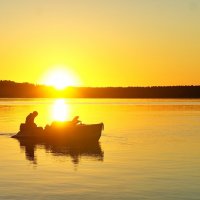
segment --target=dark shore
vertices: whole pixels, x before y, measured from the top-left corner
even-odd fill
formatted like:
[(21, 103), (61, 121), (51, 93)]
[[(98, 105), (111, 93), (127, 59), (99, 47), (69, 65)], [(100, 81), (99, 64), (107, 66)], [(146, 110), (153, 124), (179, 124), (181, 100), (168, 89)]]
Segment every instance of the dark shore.
[(200, 98), (200, 86), (198, 85), (192, 86), (194, 85), (188, 86), (162, 86), (140, 87), (83, 87), (68, 87), (63, 90), (56, 90), (53, 86), (37, 85), (29, 83), (17, 83), (12, 81), (8, 81), (2, 80), (0, 83), (0, 98)]

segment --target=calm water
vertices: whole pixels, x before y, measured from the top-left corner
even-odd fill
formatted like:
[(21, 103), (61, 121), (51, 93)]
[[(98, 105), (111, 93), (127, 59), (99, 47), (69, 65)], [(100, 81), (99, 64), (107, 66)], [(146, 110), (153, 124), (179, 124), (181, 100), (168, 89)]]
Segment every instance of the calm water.
[[(4, 200), (9, 199), (23, 200), (32, 199), (42, 200), (67, 199), (137, 199), (187, 200), (200, 199), (200, 100), (151, 100), (139, 99), (135, 100), (105, 99), (6, 99), (0, 99), (0, 157), (1, 161), (0, 168), (0, 199)], [(84, 123), (91, 123), (104, 122), (105, 129), (99, 143), (93, 146), (81, 147), (65, 145), (32, 144), (11, 139), (10, 136), (18, 131), (19, 124), (24, 121), (26, 115), (35, 110), (39, 112), (36, 122), (39, 126), (44, 126), (55, 120), (68, 120), (78, 114)]]

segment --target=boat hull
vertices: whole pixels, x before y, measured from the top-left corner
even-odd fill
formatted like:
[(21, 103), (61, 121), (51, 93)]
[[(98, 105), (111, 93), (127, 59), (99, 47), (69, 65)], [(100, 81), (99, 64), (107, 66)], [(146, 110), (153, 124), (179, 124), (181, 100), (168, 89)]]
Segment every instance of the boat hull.
[(67, 126), (59, 125), (51, 127), (46, 128), (43, 130), (44, 129), (40, 127), (32, 128), (25, 128), (17, 133), (17, 134), (11, 137), (15, 138), (31, 139), (32, 138), (42, 140), (55, 140), (74, 141), (81, 141), (86, 142), (97, 141), (100, 139), (102, 130), (104, 126), (102, 122), (98, 124), (85, 125)]

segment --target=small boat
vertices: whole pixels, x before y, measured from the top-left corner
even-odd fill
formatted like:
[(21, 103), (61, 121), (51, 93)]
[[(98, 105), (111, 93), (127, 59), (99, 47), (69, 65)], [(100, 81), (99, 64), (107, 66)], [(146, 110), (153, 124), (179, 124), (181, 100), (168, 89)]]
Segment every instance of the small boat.
[(12, 138), (27, 138), (31, 139), (32, 138), (46, 140), (59, 139), (71, 141), (85, 141), (89, 142), (93, 141), (97, 141), (100, 139), (102, 130), (104, 126), (103, 123), (85, 125), (87, 124), (80, 124), (72, 126), (69, 125), (64, 123), (58, 122), (56, 122), (53, 126), (49, 126), (44, 129), (41, 127), (26, 127), (24, 123), (20, 126), (23, 127), (16, 135), (12, 136)]
[[(45, 128), (41, 127), (37, 127), (37, 126), (34, 122), (34, 118), (38, 115), (33, 115), (34, 112), (29, 114), (33, 119), (31, 119), (31, 124), (28, 120), (20, 125), (20, 130), (17, 134), (12, 136), (12, 138), (31, 139), (36, 139), (41, 141), (54, 140), (72, 141), (91, 142), (97, 141), (101, 138), (101, 133), (104, 127), (104, 123), (92, 124), (82, 124), (78, 119), (78, 117), (76, 117), (71, 121), (61, 122), (55, 121), (50, 125), (46, 125), (46, 127)], [(28, 116), (27, 117), (29, 120)]]

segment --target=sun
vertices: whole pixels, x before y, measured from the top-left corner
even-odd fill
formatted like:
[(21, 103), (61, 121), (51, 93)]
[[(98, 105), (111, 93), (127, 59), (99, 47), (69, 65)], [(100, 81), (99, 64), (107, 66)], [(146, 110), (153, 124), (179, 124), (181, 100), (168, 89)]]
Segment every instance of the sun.
[(43, 84), (51, 86), (54, 86), (56, 89), (61, 90), (67, 87), (68, 86), (74, 86), (78, 84), (78, 81), (77, 81), (75, 76), (69, 71), (68, 72), (65, 68), (55, 67), (54, 68), (48, 71), (45, 75), (42, 82)]

